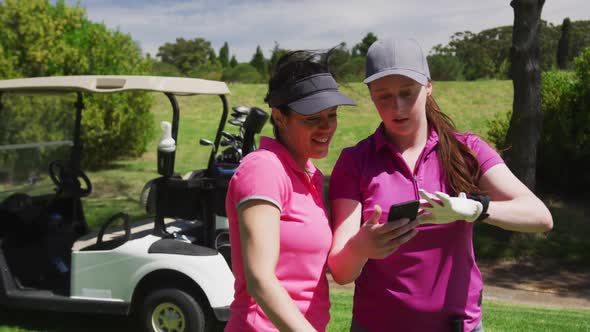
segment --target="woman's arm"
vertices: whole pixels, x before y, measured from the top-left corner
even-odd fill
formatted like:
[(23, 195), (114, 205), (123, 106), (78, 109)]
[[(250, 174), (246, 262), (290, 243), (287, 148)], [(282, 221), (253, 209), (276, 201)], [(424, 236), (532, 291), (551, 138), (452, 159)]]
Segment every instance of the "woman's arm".
[(407, 218), (383, 224), (379, 224), (382, 209), (376, 204), (374, 214), (361, 226), (361, 213), (362, 207), (359, 201), (347, 199), (336, 199), (331, 202), (333, 237), (332, 245), (328, 260), (330, 271), (335, 281), (340, 284), (345, 284), (354, 281), (360, 274), (365, 264), (369, 258), (380, 259), (387, 257), (401, 245), (411, 239), (418, 232), (414, 228), (418, 225), (417, 221), (410, 222)]
[(538, 198), (513, 174), (505, 164), (499, 164), (494, 166), (484, 173), (479, 182), (479, 187), (487, 193), (491, 201), (488, 208), (489, 217), (483, 220), (487, 223), (507, 230), (523, 232), (543, 232), (551, 230), (553, 226), (553, 222), (552, 217), (549, 211), (542, 201)]
[(269, 318), (280, 331), (315, 331), (311, 324), (306, 320), (276, 276), (275, 272), (280, 250), (280, 211), (276, 206), (269, 202), (262, 200), (251, 200), (239, 205), (239, 220), (243, 262), (248, 292), (260, 306)]

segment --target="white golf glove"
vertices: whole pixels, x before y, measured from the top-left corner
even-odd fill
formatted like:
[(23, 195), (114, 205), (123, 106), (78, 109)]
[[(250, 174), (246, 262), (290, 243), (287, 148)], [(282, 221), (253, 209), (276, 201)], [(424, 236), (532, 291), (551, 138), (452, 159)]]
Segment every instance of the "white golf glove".
[(435, 192), (433, 195), (423, 190), (418, 191), (423, 200), (421, 200), (421, 213), (417, 218), (421, 224), (445, 224), (460, 220), (464, 220), (470, 222), (474, 222), (483, 213), (483, 204), (477, 201), (467, 198), (466, 193), (460, 193), (458, 197), (453, 197), (441, 192)]

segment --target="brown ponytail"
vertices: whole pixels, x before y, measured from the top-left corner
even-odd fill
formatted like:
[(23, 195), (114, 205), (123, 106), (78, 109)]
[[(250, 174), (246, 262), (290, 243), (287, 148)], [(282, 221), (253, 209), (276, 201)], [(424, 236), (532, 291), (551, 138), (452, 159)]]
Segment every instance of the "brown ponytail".
[(436, 130), (439, 137), (438, 154), (443, 166), (448, 184), (455, 195), (460, 192), (473, 193), (482, 193), (477, 184), (480, 174), (480, 170), (479, 163), (473, 151), (457, 139), (454, 133), (457, 131), (451, 118), (442, 112), (433, 97), (429, 95), (426, 102), (426, 114), (429, 125), (433, 126)]

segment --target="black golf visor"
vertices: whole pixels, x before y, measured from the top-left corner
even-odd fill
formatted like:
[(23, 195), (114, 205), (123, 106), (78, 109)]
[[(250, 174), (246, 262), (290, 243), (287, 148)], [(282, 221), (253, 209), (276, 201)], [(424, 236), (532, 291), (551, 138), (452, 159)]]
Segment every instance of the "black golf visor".
[(338, 91), (337, 85), (331, 74), (327, 73), (322, 73), (309, 76), (295, 82), (295, 83), (269, 92), (267, 99), (269, 106), (274, 107), (280, 107), (285, 105), (297, 113), (304, 115), (310, 115), (335, 106), (344, 105), (356, 106), (356, 103), (349, 98)]

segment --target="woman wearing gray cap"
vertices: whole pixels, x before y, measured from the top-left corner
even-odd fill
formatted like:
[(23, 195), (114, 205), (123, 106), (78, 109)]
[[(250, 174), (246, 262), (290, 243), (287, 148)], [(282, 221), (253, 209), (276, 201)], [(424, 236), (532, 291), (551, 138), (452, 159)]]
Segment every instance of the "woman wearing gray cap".
[[(334, 238), (328, 263), (334, 279), (341, 284), (356, 280), (352, 331), (484, 331), (481, 323), (482, 277), (475, 262), (472, 240), (474, 223), (486, 223), (509, 230), (525, 232), (542, 232), (552, 229), (552, 218), (546, 206), (512, 174), (498, 154), (488, 144), (472, 133), (458, 133), (449, 117), (442, 113), (431, 95), (433, 89), (424, 52), (414, 40), (378, 40), (368, 49), (365, 81), (382, 122), (373, 135), (342, 152), (331, 175), (330, 192)], [(418, 220), (390, 220), (380, 207), (389, 210), (392, 204), (421, 199)]]
[(303, 51), (297, 51), (283, 56), (272, 75), (266, 100), (272, 109), (271, 121), (274, 127), (275, 139), (262, 136), (259, 149), (245, 156), (230, 182), (226, 202), (229, 223), (233, 272), (236, 278), (234, 300), (231, 306), (231, 316), (225, 331), (325, 331), (329, 318), (328, 282), (325, 275), (326, 261), (332, 238), (328, 217), (323, 201), (323, 175), (310, 160), (325, 157), (337, 125), (337, 105), (356, 105), (353, 101), (339, 92), (335, 81), (325, 65), (315, 60), (325, 58)]

